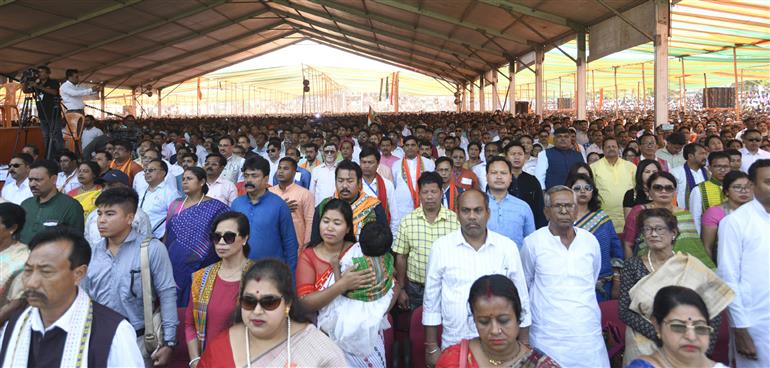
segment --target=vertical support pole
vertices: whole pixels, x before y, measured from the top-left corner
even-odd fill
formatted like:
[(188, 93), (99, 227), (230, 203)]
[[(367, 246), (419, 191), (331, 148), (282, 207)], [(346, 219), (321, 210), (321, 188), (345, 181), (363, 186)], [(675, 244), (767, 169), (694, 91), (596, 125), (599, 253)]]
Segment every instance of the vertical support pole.
[(461, 94), (460, 89), (461, 91), (461, 87), (460, 83), (456, 83), (455, 86), (454, 100), (453, 101), (455, 104), (455, 111), (459, 113), (460, 111), (461, 113), (461, 105), (462, 101), (460, 98)]
[(584, 32), (579, 32), (577, 36), (577, 45), (578, 51), (577, 56), (576, 85), (576, 113), (577, 119), (582, 120), (586, 119), (586, 41)]
[(657, 126), (668, 123), (668, 51), (669, 25), (669, 17), (670, 5), (668, 0), (655, 0), (655, 8), (656, 18), (654, 50), (655, 48), (654, 93), (655, 126)]
[(592, 102), (595, 113), (598, 109), (596, 102), (595, 80), (595, 72), (593, 69), (591, 74), (592, 78)]
[(99, 96), (100, 94), (100, 103), (101, 115), (100, 119), (105, 119), (105, 111), (104, 113), (105, 107), (105, 94), (104, 89), (103, 87), (100, 91)]
[(637, 110), (640, 111), (641, 109), (641, 97), (640, 82), (637, 82), (637, 92), (636, 96), (637, 100)]
[(733, 47), (733, 55), (734, 77), (734, 87), (735, 107), (736, 116), (739, 120), (741, 113), (739, 93), (740, 92), (739, 85), (737, 70), (737, 60), (736, 47)]
[(463, 112), (467, 111), (467, 87), (468, 83), (466, 82), (462, 84), (462, 86), (461, 107), (461, 112)]
[(485, 112), (485, 90), (484, 92), (485, 86), (485, 77), (483, 72), (481, 75), (480, 73), (479, 84), (479, 112)]
[(492, 79), (491, 87), (492, 91), (491, 93), (492, 107), (492, 111), (498, 111), (501, 107), (499, 95), (497, 88), (498, 82), (498, 70), (492, 70), (488, 72), (488, 73)]
[(157, 105), (158, 117), (161, 117), (162, 115), (162, 89), (159, 88), (157, 92)]
[(394, 112), (397, 113), (399, 112), (399, 72), (396, 72), (394, 75), (395, 80), (394, 85), (394, 91), (391, 92), (394, 93)]
[(682, 105), (682, 111), (686, 113), (687, 108), (686, 103), (687, 103), (686, 94), (686, 80), (685, 71), (684, 58), (682, 57), (680, 58), (681, 70), (681, 89), (682, 97), (681, 95)]
[(703, 96), (704, 100), (704, 108), (707, 109), (709, 108), (708, 99), (708, 93), (707, 78), (707, 74), (703, 72), (704, 84)]
[(614, 78), (614, 88), (615, 110), (615, 115), (616, 119), (619, 118), (619, 104), (620, 100), (618, 92), (617, 76), (617, 72), (618, 66), (613, 66)]
[(469, 111), (474, 113), (475, 109), (475, 97), (474, 84), (472, 79), (470, 82), (469, 80), (470, 88)]
[(642, 82), (641, 80), (642, 86), (642, 98), (643, 110), (645, 113), (647, 109), (646, 102), (646, 88), (645, 69), (645, 65), (646, 64), (642, 63)]
[(508, 103), (509, 113), (514, 114), (516, 113), (515, 107), (516, 101), (516, 85), (515, 81), (516, 67), (516, 61), (513, 59), (509, 60), (508, 72), (510, 79), (508, 90), (508, 99), (509, 99)]
[(536, 63), (535, 73), (536, 71), (535, 84), (535, 111), (536, 115), (542, 115), (544, 111), (543, 76), (543, 71), (544, 51), (542, 46), (539, 46), (536, 50), (535, 65)]
[(132, 87), (131, 94), (131, 114), (133, 114), (136, 118), (136, 103), (137, 105), (136, 97), (136, 88), (134, 87)]

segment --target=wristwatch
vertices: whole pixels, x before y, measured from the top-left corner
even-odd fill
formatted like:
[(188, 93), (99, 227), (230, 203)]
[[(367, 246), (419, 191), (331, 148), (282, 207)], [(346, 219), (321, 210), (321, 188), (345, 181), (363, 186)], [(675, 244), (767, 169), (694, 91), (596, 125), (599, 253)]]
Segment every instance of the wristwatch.
[(163, 345), (161, 346), (164, 346), (172, 348), (172, 350), (177, 346), (177, 342), (175, 341), (164, 341)]

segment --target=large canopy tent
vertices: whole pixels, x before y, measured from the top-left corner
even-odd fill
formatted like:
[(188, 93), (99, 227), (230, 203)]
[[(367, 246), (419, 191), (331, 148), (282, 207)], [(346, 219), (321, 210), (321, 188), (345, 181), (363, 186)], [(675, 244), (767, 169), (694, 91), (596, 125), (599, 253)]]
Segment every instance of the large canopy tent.
[[(628, 28), (639, 37), (651, 40), (658, 35), (669, 42), (647, 43), (633, 49), (645, 58), (656, 55), (645, 76), (655, 87), (657, 122), (667, 121), (668, 54), (703, 63), (728, 58), (737, 45), (736, 59), (750, 59), (760, 66), (768, 57), (770, 7), (761, 0), (683, 0), (669, 13), (668, 0), (538, 0), (418, 1), (376, 0), (372, 1), (284, 0), (246, 2), (217, 0), (87, 0), (64, 2), (24, 0), (0, 0), (0, 72), (14, 73), (31, 66), (47, 64), (59, 75), (66, 68), (80, 68), (83, 79), (104, 82), (110, 88), (131, 87), (132, 93), (162, 89), (306, 39), (440, 79), (463, 96), (460, 108), (474, 108), (474, 87), (480, 101), (487, 101), (484, 84), (491, 82), (497, 91), (497, 71), (503, 76), (501, 85), (512, 102), (521, 91), (507, 79), (520, 74), (524, 86), (530, 73), (520, 73), (528, 69), (537, 74), (533, 92), (537, 112), (543, 112), (544, 89), (552, 88), (551, 72), (542, 65), (545, 52), (563, 59), (563, 74), (572, 68), (580, 86), (577, 92), (578, 117), (586, 113), (586, 33), (612, 20), (618, 21), (610, 30)], [(653, 32), (635, 21), (633, 11), (645, 5), (653, 6)], [(504, 105), (493, 98), (491, 108)], [(669, 39), (669, 24), (673, 37)]]

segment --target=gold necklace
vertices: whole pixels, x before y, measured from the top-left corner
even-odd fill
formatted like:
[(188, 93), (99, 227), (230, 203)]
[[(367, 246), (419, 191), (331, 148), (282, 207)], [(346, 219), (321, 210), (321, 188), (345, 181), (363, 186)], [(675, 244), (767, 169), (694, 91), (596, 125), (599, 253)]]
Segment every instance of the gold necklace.
[[(514, 361), (516, 360), (523, 350), (521, 346), (520, 342), (517, 341), (517, 350), (515, 354), (513, 354), (513, 357), (509, 359), (503, 360), (496, 360), (489, 358), (487, 359), (489, 364), (493, 365), (494, 366), (498, 366), (502, 365), (507, 362)], [(483, 345), (480, 344), (485, 355), (489, 356), (489, 353), (484, 350)]]

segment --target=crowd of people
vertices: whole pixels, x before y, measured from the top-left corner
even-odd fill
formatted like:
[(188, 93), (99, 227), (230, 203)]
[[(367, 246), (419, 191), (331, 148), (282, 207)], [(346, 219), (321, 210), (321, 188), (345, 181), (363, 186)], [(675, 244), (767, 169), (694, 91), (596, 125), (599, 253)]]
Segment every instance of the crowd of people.
[[(48, 161), (41, 147), (27, 145), (11, 157), (2, 191), (0, 211), (0, 357), (3, 366), (338, 367), (611, 367), (770, 367), (770, 146), (767, 115), (702, 112), (674, 116), (671, 124), (656, 124), (651, 117), (594, 115), (583, 121), (567, 115), (514, 115), (497, 113), (424, 113), (380, 114), (375, 122), (358, 113), (316, 117), (262, 116), (97, 120), (88, 115), (79, 152), (57, 150)], [(625, 326), (620, 355), (610, 355), (608, 332), (601, 322), (610, 308)], [(723, 329), (729, 330), (729, 339), (719, 338)]]

